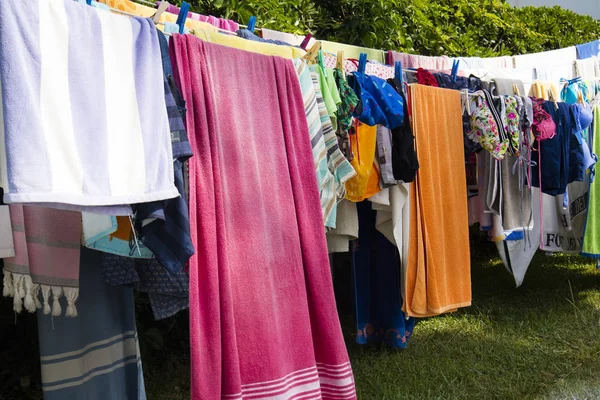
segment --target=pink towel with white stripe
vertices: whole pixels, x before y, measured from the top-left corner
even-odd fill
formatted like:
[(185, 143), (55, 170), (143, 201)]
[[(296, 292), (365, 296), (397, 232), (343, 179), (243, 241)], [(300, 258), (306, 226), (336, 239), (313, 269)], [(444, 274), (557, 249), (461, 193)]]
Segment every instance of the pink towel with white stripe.
[(192, 380), (192, 399), (352, 399), (356, 397), (353, 376), (337, 315), (311, 147), (301, 91), (292, 61), (253, 53), (204, 42), (190, 35), (173, 35), (170, 50), (176, 77), (188, 107), (186, 127), (195, 156), (189, 164), (190, 210), (191, 236), (197, 251), (190, 261), (190, 319)]

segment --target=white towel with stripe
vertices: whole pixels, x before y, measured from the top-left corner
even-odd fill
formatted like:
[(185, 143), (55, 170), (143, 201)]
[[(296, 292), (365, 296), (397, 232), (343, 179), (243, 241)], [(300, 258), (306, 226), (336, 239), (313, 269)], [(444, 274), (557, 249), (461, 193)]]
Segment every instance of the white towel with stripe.
[(130, 204), (162, 200), (179, 196), (174, 184), (171, 144), (164, 94), (161, 54), (156, 29), (151, 20), (118, 15), (69, 0), (1, 0), (0, 8), (0, 76), (3, 105), (3, 132), (0, 136), (0, 185), (5, 188), (5, 202), (13, 203), (56, 203), (80, 206), (106, 206)]

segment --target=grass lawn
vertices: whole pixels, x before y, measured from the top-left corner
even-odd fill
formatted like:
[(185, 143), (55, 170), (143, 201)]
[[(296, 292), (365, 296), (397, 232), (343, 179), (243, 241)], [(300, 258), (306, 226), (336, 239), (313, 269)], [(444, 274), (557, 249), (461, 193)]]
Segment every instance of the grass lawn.
[[(354, 371), (359, 399), (571, 399), (600, 399), (600, 270), (587, 260), (577, 257), (536, 255), (521, 288), (515, 290), (514, 282), (497, 257), (494, 246), (484, 242), (473, 244), (472, 280), (473, 305), (456, 313), (419, 321), (407, 350), (390, 350), (377, 345), (363, 347), (355, 344), (349, 266), (342, 263), (334, 269), (340, 313)], [(138, 305), (138, 319), (148, 400), (189, 400), (189, 363), (187, 315), (183, 313), (172, 320), (155, 323), (146, 305)], [(11, 308), (11, 301), (1, 300), (3, 339), (5, 350), (0, 352), (0, 399), (41, 399), (36, 320), (34, 316), (19, 316), (17, 326)]]
[[(360, 399), (600, 399), (600, 271), (586, 259), (561, 255), (549, 256), (539, 253), (534, 258), (522, 287), (515, 290), (513, 278), (507, 273), (490, 244), (477, 243), (472, 266), (473, 305), (456, 313), (419, 321), (407, 350), (389, 350), (378, 345), (363, 347), (354, 343), (351, 303), (346, 296), (338, 300)], [(179, 358), (174, 354), (156, 363), (144, 363), (148, 399), (189, 399), (188, 357)]]

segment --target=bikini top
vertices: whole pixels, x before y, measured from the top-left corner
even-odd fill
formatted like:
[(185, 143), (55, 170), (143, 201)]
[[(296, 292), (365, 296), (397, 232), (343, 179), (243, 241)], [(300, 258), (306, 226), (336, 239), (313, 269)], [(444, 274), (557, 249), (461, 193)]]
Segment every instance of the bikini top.
[(578, 103), (573, 105), (573, 113), (575, 117), (576, 122), (578, 131), (582, 131), (588, 128), (592, 124), (593, 120), (593, 114), (591, 108)]
[(348, 77), (349, 84), (353, 88), (360, 100), (359, 104), (354, 110), (353, 115), (362, 122), (371, 126), (378, 124), (382, 125), (390, 129), (394, 129), (402, 125), (404, 116), (404, 102), (401, 96), (384, 80), (378, 77), (364, 74), (366, 62), (366, 54), (361, 54), (359, 64), (358, 70)]
[(539, 141), (548, 139), (552, 139), (556, 134), (556, 125), (553, 120), (551, 116), (543, 109), (544, 100), (539, 98), (531, 97), (533, 109), (533, 119), (532, 130), (536, 139)]

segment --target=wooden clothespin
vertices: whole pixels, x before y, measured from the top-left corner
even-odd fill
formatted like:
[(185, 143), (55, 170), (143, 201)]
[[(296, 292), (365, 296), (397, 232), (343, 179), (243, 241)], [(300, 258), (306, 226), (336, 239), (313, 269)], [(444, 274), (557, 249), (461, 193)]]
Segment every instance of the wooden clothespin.
[(557, 102), (554, 96), (553, 92), (551, 88), (548, 88), (548, 94), (549, 100), (553, 102), (554, 105), (557, 110), (559, 109)]
[(187, 20), (188, 13), (190, 6), (190, 4), (184, 1), (183, 1), (181, 5), (179, 13), (177, 18), (176, 23), (179, 27), (179, 33), (182, 34), (184, 33), (186, 18)]
[(157, 24), (160, 22), (160, 18), (163, 13), (165, 12), (169, 5), (169, 3), (170, 2), (162, 0), (164, 1), (161, 1), (158, 7), (156, 12), (153, 17), (153, 21), (156, 25)]
[(313, 46), (307, 53), (303, 58), (308, 64), (313, 63), (318, 54), (319, 50), (321, 50), (321, 44), (318, 40)]
[(513, 89), (513, 94), (517, 96), (520, 96), (520, 92), (518, 86), (518, 85), (513, 83), (512, 87)]
[(257, 17), (255, 16), (251, 16), (247, 25), (247, 29), (251, 32), (253, 33), (254, 32), (257, 19)]
[(344, 72), (344, 62), (343, 51), (341, 50), (340, 49), (337, 53), (337, 55), (336, 68), (341, 71)]

